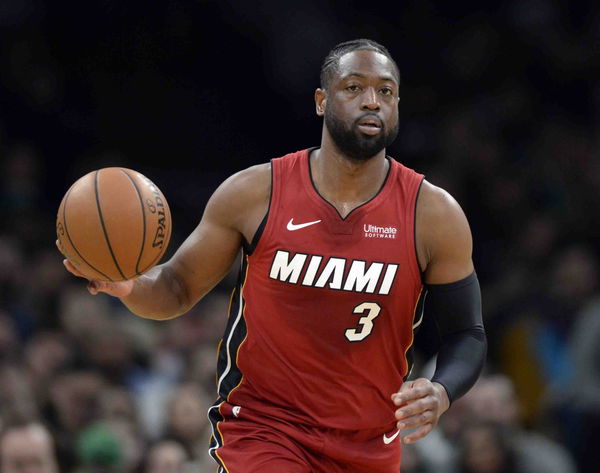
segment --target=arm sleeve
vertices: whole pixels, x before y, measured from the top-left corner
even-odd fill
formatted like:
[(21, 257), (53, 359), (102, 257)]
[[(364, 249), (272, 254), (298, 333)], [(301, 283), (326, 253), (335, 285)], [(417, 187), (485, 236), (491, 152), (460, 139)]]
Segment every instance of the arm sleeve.
[(441, 344), (437, 357), (436, 369), (432, 381), (440, 383), (446, 390), (451, 403), (463, 395), (471, 388), (478, 378), (484, 366), (487, 350), (487, 341), (483, 325), (480, 288), (476, 273), (472, 274), (462, 280), (447, 284), (433, 284), (427, 286), (427, 303), (429, 313), (433, 314), (440, 336)]

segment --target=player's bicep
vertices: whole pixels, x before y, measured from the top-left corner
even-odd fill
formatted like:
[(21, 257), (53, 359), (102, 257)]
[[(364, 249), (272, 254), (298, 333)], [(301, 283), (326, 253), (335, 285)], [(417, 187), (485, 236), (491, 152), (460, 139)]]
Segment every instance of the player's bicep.
[(237, 231), (214, 222), (203, 220), (174, 255), (172, 263), (179, 280), (184, 286), (185, 291), (190, 303), (194, 304), (215, 286), (228, 272), (240, 249), (241, 241), (241, 235)]
[(168, 263), (184, 292), (187, 300), (187, 305), (192, 306), (215, 286), (229, 271), (241, 247), (242, 237), (232, 217), (232, 210), (228, 204), (226, 193), (217, 191), (208, 203), (203, 218), (195, 229), (183, 243)]
[(270, 192), (270, 165), (257, 165), (235, 174), (222, 183), (209, 200), (202, 219), (196, 228), (167, 263), (169, 271), (183, 296), (183, 306), (189, 309), (193, 305), (214, 287), (228, 272), (242, 246), (244, 235), (247, 241), (251, 241), (250, 230), (256, 230), (267, 209)]
[(473, 246), (471, 232), (466, 216), (458, 203), (446, 192), (436, 187), (429, 200), (430, 207), (426, 213), (425, 222), (427, 252), (429, 257), (425, 273), (425, 282), (431, 284), (444, 284), (460, 280), (470, 275), (474, 270), (472, 259), (472, 250)]

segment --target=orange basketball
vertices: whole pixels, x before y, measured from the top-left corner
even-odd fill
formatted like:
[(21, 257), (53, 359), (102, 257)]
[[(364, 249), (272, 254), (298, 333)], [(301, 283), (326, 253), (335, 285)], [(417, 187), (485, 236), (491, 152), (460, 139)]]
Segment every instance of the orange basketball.
[(72, 264), (88, 278), (105, 281), (121, 281), (137, 277), (155, 266), (166, 251), (171, 233), (171, 215), (166, 199), (156, 185), (140, 173), (127, 168), (111, 167), (90, 172), (76, 181), (66, 193), (59, 207), (56, 224), (57, 236), (62, 251)]

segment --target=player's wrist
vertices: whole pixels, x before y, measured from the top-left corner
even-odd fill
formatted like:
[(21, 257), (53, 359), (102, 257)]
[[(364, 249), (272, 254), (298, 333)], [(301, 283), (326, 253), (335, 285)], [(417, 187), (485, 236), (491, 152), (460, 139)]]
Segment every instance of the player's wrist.
[(441, 412), (445, 412), (449, 408), (450, 404), (450, 399), (445, 387), (439, 382), (433, 381), (432, 383), (434, 390), (435, 395), (438, 399), (440, 403)]

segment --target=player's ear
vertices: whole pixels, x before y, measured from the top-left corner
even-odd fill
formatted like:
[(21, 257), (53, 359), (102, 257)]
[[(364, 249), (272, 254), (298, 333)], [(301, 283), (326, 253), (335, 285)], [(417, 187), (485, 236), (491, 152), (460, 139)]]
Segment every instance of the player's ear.
[(324, 116), (326, 103), (326, 98), (327, 94), (326, 91), (320, 88), (317, 88), (315, 92), (315, 96), (316, 114), (320, 117)]

